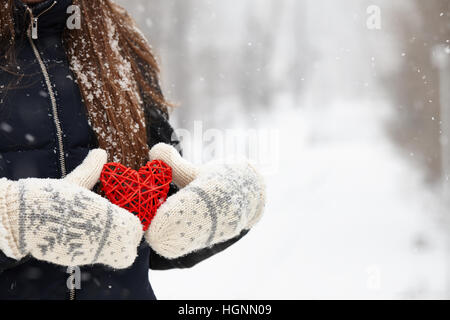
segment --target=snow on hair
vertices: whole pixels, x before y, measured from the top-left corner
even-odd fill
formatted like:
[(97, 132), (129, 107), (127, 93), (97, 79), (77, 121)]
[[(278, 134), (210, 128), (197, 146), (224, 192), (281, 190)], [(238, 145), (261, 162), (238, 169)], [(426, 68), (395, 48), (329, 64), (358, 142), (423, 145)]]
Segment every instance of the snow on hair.
[[(81, 8), (81, 29), (65, 30), (64, 41), (67, 55), (82, 95), (89, 117), (89, 122), (97, 135), (99, 146), (107, 151), (110, 161), (115, 161), (134, 168), (144, 165), (148, 159), (147, 131), (145, 119), (145, 114), (149, 108), (158, 108), (166, 116), (171, 105), (165, 100), (160, 88), (159, 77), (159, 68), (149, 44), (132, 19), (124, 9), (110, 0), (73, 0), (73, 4)], [(15, 36), (13, 16), (14, 0), (7, 0), (0, 7), (0, 59), (4, 61), (2, 68), (14, 69), (14, 44)]]

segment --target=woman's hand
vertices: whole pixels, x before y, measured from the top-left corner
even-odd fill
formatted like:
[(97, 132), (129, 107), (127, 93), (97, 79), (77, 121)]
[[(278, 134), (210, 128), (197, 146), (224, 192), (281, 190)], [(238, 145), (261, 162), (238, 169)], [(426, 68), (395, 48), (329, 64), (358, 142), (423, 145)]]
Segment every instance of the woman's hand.
[(65, 266), (78, 266), (99, 263), (120, 269), (128, 267), (134, 262), (143, 232), (139, 219), (127, 211), (112, 204), (109, 201), (89, 190), (96, 184), (107, 158), (105, 150), (96, 149), (90, 152), (85, 161), (63, 180), (50, 179), (26, 179), (15, 182), (0, 178), (0, 249), (8, 256), (15, 259), (20, 259), (29, 254), (38, 259)]
[(173, 147), (165, 144), (158, 144), (151, 149), (150, 155), (151, 160), (162, 160), (172, 167), (174, 183), (182, 189), (168, 199), (158, 210), (145, 236), (151, 247), (160, 255), (170, 259), (174, 259), (198, 250), (235, 237), (244, 229), (250, 229), (261, 217), (265, 201), (265, 187), (261, 176), (248, 161), (231, 164), (208, 164), (198, 168), (183, 159)]

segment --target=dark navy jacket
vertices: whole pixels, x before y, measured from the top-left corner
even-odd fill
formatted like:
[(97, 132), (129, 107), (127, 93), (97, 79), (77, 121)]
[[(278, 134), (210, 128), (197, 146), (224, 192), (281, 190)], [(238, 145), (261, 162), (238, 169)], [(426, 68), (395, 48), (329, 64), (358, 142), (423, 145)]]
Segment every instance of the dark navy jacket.
[[(27, 36), (27, 29), (30, 23), (30, 17), (24, 4), (19, 0), (15, 0), (14, 16), (17, 37), (16, 42), (16, 52), (17, 74), (13, 74), (0, 68), (0, 176), (13, 180), (32, 177), (39, 178), (61, 178), (62, 174), (59, 155), (60, 148), (53, 110), (43, 73)], [(66, 171), (69, 173), (83, 161), (90, 149), (97, 147), (96, 137), (88, 122), (86, 111), (63, 47), (62, 37), (67, 17), (66, 10), (72, 0), (58, 0), (54, 6), (39, 17), (38, 38), (34, 42), (48, 72), (51, 84), (55, 93), (57, 112), (61, 129)], [(188, 268), (223, 250), (241, 238), (247, 232), (243, 232), (240, 236), (224, 243), (207, 248), (175, 260), (168, 260), (159, 256), (143, 241), (139, 249), (139, 254), (134, 264), (129, 269), (118, 271), (99, 265), (81, 267), (81, 290), (76, 290), (76, 299), (156, 299), (148, 278), (148, 268), (162, 270), (176, 268)], [(67, 268), (36, 260), (30, 257), (17, 261), (7, 258), (0, 250), (0, 299), (67, 299), (69, 290), (66, 284), (69, 276)], [(157, 143), (162, 142), (178, 146), (178, 142), (173, 140), (173, 130), (164, 115), (152, 106), (144, 106), (148, 130), (148, 144), (152, 146)], [(35, 17), (48, 8), (56, 1), (48, 0), (30, 7)], [(176, 187), (172, 186), (171, 193), (176, 192)]]

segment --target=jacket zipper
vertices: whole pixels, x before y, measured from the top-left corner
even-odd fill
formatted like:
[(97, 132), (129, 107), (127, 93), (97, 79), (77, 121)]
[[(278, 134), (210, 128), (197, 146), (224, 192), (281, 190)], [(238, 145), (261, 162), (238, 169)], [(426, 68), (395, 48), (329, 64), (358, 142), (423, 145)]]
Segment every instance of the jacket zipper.
[[(55, 95), (50, 79), (49, 74), (40, 54), (33, 40), (33, 39), (37, 39), (37, 33), (38, 18), (43, 14), (47, 12), (56, 5), (57, 1), (54, 1), (52, 5), (48, 8), (39, 14), (38, 16), (34, 17), (32, 10), (27, 6), (27, 11), (29, 12), (31, 20), (31, 24), (28, 30), (28, 38), (33, 51), (42, 71), (49, 94), (51, 102), (52, 108), (52, 113), (54, 118), (54, 122), (56, 129), (59, 151), (59, 159), (62, 178), (66, 176), (66, 169), (64, 152), (63, 139), (63, 133), (61, 128), (61, 124), (59, 118), (56, 101)], [(35, 34), (36, 38), (32, 38)]]
[(35, 17), (33, 14), (32, 10), (27, 6), (26, 8), (30, 15), (31, 19), (31, 38), (34, 39), (38, 39), (38, 21), (39, 17), (47, 12), (53, 8), (57, 3), (57, 1), (54, 1), (51, 6), (50, 6)]
[[(61, 172), (62, 179), (67, 175), (66, 168), (64, 151), (63, 140), (63, 134), (57, 108), (57, 105), (55, 95), (50, 79), (48, 71), (36, 46), (34, 40), (38, 39), (38, 20), (40, 16), (41, 16), (53, 8), (57, 3), (55, 0), (47, 9), (43, 11), (38, 15), (34, 16), (32, 11), (27, 5), (26, 9), (30, 15), (31, 22), (28, 31), (28, 38), (33, 51), (42, 71), (49, 94), (52, 107), (52, 112), (57, 136), (59, 151), (59, 161)], [(70, 300), (75, 300), (75, 288), (70, 288), (69, 297)], [(70, 267), (68, 270), (70, 274), (74, 274), (74, 268)]]

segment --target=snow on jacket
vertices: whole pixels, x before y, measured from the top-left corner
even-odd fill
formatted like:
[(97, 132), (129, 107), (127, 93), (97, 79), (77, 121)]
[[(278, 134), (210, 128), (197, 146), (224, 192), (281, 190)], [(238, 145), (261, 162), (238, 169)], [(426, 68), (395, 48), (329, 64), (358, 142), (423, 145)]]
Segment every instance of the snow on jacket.
[[(25, 178), (61, 178), (65, 172), (69, 173), (81, 163), (90, 150), (98, 146), (95, 134), (89, 125), (86, 111), (74, 76), (70, 69), (63, 45), (62, 37), (67, 17), (66, 10), (72, 0), (59, 0), (54, 6), (39, 17), (38, 39), (31, 43), (25, 31), (30, 22), (30, 18), (23, 3), (19, 0), (15, 0), (14, 16), (17, 36), (16, 48), (18, 71), (25, 76), (13, 75), (0, 69), (0, 176), (13, 180)], [(158, 255), (143, 241), (140, 246), (138, 256), (135, 262), (129, 269), (116, 271), (101, 265), (96, 265), (81, 268), (81, 289), (75, 291), (75, 299), (155, 299), (148, 275), (149, 268), (160, 270), (176, 268), (189, 268), (230, 246), (246, 234), (245, 230), (238, 237), (174, 260), (168, 260)], [(11, 299), (67, 299), (70, 294), (67, 284), (69, 276), (68, 269), (28, 257), (19, 262), (6, 257), (0, 250), (0, 300)], [(144, 106), (148, 131), (148, 143), (150, 147), (160, 142), (171, 144), (180, 150), (178, 141), (172, 141), (173, 131), (166, 117), (158, 110), (151, 106)], [(33, 15), (37, 16), (46, 10), (53, 4), (54, 0), (48, 0), (32, 6)], [(53, 90), (48, 89), (45, 77), (32, 43), (43, 63)], [(55, 93), (56, 109), (52, 104), (51, 91)], [(172, 185), (170, 195), (177, 191), (176, 186)]]

